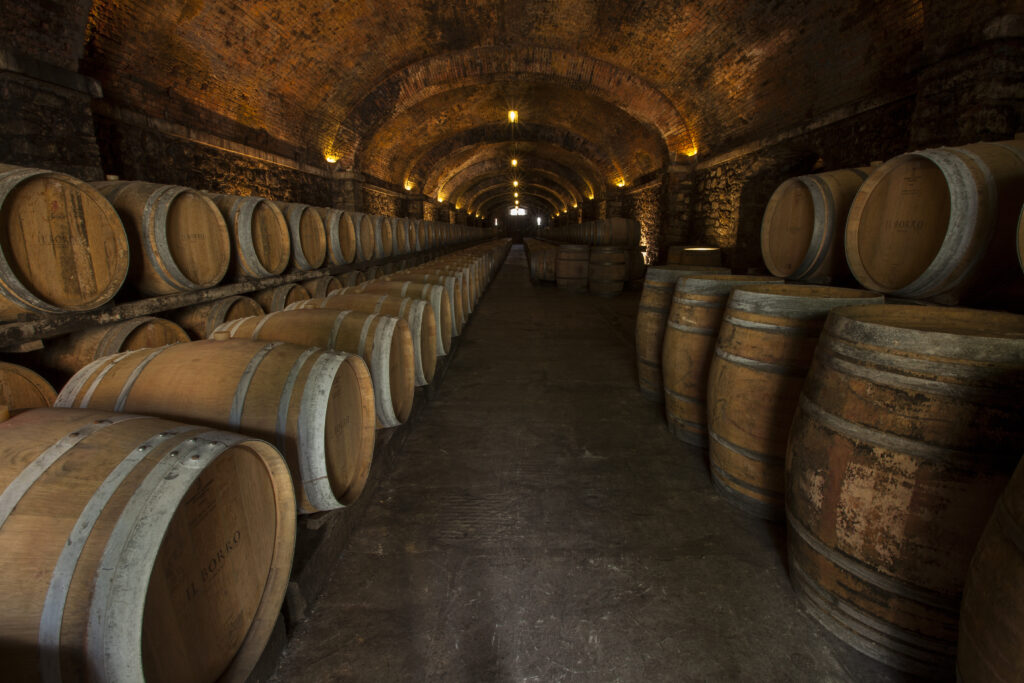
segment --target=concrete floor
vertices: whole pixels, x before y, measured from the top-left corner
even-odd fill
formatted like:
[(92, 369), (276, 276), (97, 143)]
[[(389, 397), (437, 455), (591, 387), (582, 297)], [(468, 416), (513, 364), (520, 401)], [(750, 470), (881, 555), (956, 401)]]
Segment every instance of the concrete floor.
[(910, 679), (859, 655), (829, 635), (799, 608), (786, 576), (784, 528), (746, 517), (731, 507), (712, 489), (703, 453), (683, 445), (669, 434), (658, 406), (643, 399), (636, 385), (633, 336), (638, 292), (606, 300), (529, 284), (521, 247), (516, 247), (477, 309), (437, 398), (420, 413), (393, 472), (383, 481), (340, 557), (325, 591), (293, 633), (273, 680), (284, 681), (906, 681)]

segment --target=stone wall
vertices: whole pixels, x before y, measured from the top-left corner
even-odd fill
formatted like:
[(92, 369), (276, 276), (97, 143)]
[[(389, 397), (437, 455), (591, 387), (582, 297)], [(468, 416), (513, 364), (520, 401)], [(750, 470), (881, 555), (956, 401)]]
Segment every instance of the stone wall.
[(362, 189), (363, 199), (363, 210), (367, 213), (378, 215), (393, 216), (404, 216), (404, 202), (398, 197), (391, 193), (378, 190), (365, 184)]
[(662, 181), (654, 181), (637, 190), (624, 194), (622, 201), (622, 216), (635, 219), (640, 225), (641, 229), (640, 245), (646, 252), (646, 262), (651, 263), (664, 262), (661, 256), (666, 244), (666, 232), (664, 228), (664, 186)]

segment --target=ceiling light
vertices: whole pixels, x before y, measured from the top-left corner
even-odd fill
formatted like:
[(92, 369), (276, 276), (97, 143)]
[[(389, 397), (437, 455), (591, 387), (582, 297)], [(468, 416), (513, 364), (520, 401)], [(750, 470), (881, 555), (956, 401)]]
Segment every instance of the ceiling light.
[(514, 180), (513, 183), (513, 187), (518, 187), (519, 183), (518, 180)]
[(518, 163), (518, 159), (514, 158), (512, 159), (511, 160), (511, 166), (513, 167), (517, 167)]
[(518, 192), (514, 192), (514, 197), (517, 198), (519, 197), (519, 193)]

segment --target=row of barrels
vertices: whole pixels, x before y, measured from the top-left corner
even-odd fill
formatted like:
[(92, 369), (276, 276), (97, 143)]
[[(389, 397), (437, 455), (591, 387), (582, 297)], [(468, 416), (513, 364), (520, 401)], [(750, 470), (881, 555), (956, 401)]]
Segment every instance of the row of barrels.
[(629, 218), (616, 217), (563, 226), (550, 226), (543, 231), (541, 235), (546, 240), (596, 246), (620, 246), (628, 249), (635, 248), (639, 245), (641, 236), (641, 228), (638, 222)]
[(987, 290), (1019, 276), (1024, 259), (1024, 138), (910, 152), (873, 167), (845, 169), (790, 178), (781, 184), (771, 197), (762, 220), (761, 253), (770, 272), (778, 277), (820, 283), (846, 282), (852, 277), (864, 288), (904, 298), (933, 300), (950, 305), (972, 300)]
[(213, 194), (177, 186), (131, 181), (110, 181), (86, 183), (62, 173), (0, 164), (0, 229), (6, 237), (0, 245), (0, 322), (25, 314), (48, 314), (96, 309), (111, 299), (126, 284), (144, 297), (211, 288), (227, 277), (236, 281), (279, 275), (287, 270), (306, 271), (422, 251), (485, 236), (481, 229), (402, 218), (394, 218), (252, 197)]
[(627, 249), (615, 246), (590, 246), (583, 244), (556, 244), (542, 240), (524, 238), (531, 282), (556, 282), (559, 288), (578, 293), (588, 292), (600, 296), (616, 296), (622, 292), (627, 283), (642, 283), (645, 270), (642, 254), (636, 249)]
[[(962, 681), (1018, 680), (1024, 673), (1024, 594), (1005, 577), (1024, 575), (1024, 546), (1010, 544), (1023, 490), (1008, 491), (991, 524), (996, 540), (978, 545), (982, 530), (1021, 456), (1024, 398), (1024, 316), (970, 309), (886, 304), (883, 295), (867, 290), (787, 283), (770, 276), (732, 275), (708, 266), (665, 266), (649, 268), (637, 320), (638, 373), (643, 394), (664, 401), (670, 430), (685, 443), (707, 449), (712, 481), (727, 501), (750, 515), (787, 521), (790, 577), (807, 610), (832, 632), (877, 660), (936, 679), (950, 679), (959, 638)], [(973, 553), (975, 586), (963, 594), (965, 621), (957, 618)], [(989, 636), (1008, 646), (997, 651)]]
[[(44, 380), (24, 369), (0, 363), (0, 582), (5, 588), (0, 626), (6, 675), (15, 680), (62, 679), (181, 681), (245, 680), (268, 641), (288, 585), (296, 534), (296, 514), (332, 509), (356, 500), (366, 481), (372, 456), (376, 389), (392, 375), (412, 376), (410, 324), (444, 321), (456, 335), (471, 307), (454, 307), (449, 291), (471, 304), (477, 300), (510, 246), (507, 240), (480, 245), (355, 288), (340, 289), (313, 305), (239, 319), (214, 330), (211, 339), (136, 350), (97, 359), (75, 374), (57, 396)], [(434, 303), (447, 308), (444, 318), (433, 313)]]

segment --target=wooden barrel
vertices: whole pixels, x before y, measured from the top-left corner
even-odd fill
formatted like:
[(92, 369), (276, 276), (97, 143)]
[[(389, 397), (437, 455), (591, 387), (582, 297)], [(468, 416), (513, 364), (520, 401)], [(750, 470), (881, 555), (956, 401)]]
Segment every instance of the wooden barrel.
[(871, 168), (852, 168), (823, 173), (798, 176), (784, 181), (775, 191), (769, 201), (762, 221), (761, 238), (761, 253), (768, 270), (778, 277), (822, 283), (831, 282), (849, 277), (844, 248), (844, 231), (851, 204)]
[(292, 268), (302, 271), (319, 269), (323, 264), (327, 254), (327, 235), (322, 217), (313, 207), (299, 203), (274, 202), (285, 217), (289, 230)]
[(378, 266), (371, 266), (365, 269), (364, 274), (366, 281), (376, 280), (385, 275), (382, 267)]
[(204, 194), (184, 187), (132, 181), (107, 181), (91, 183), (115, 208), (121, 218), (128, 236), (131, 263), (127, 280), (141, 293), (152, 296), (212, 287), (219, 283), (227, 272), (231, 256), (231, 246), (226, 223), (216, 205)]
[[(408, 282), (441, 285), (446, 291), (449, 298), (451, 310), (450, 325), (450, 335), (458, 336), (467, 321), (471, 305), (467, 291), (462, 285), (460, 278), (442, 273), (406, 270), (387, 277), (387, 282)], [(363, 288), (367, 291), (371, 291), (371, 287), (368, 282)], [(428, 269), (429, 265), (423, 267)]]
[(373, 386), (365, 362), (356, 355), (280, 343), (240, 340), (220, 341), (206, 340), (136, 351), (97, 360), (75, 375), (61, 391), (54, 405), (61, 407), (92, 408), (152, 415), (191, 422), (265, 438), (275, 444), (284, 455), (293, 478), (300, 512), (305, 514), (338, 508), (356, 500), (364, 487), (369, 471), (374, 444)]
[(264, 311), (258, 302), (247, 296), (230, 296), (212, 302), (186, 307), (170, 313), (170, 317), (188, 333), (193, 340), (207, 339), (217, 326), (224, 322), (244, 317), (262, 315)]
[(90, 328), (75, 332), (48, 343), (40, 353), (43, 364), (71, 375), (79, 371), (94, 360), (127, 351), (156, 347), (191, 341), (185, 330), (174, 322), (156, 317), (144, 316), (116, 323)]
[(579, 244), (562, 244), (557, 247), (556, 262), (556, 281), (559, 288), (574, 292), (587, 292), (589, 256), (589, 246)]
[(359, 285), (367, 281), (365, 275), (362, 271), (356, 270), (352, 270), (341, 274), (338, 276), (344, 287), (350, 287)]
[(662, 362), (665, 409), (669, 429), (679, 439), (694, 446), (707, 447), (707, 412), (706, 408), (708, 375), (723, 314), (729, 295), (738, 286), (778, 281), (772, 276), (712, 275), (684, 276), (677, 281), (665, 327)]
[(393, 237), (391, 221), (389, 217), (373, 215), (369, 216), (373, 228), (376, 258), (385, 258), (393, 255)]
[(284, 216), (273, 202), (257, 197), (242, 197), (227, 195), (210, 195), (211, 199), (219, 209), (228, 226), (233, 248), (230, 272), (235, 279), (248, 278), (264, 278), (280, 274), (288, 267), (291, 251), (291, 241), (288, 224)]
[(662, 377), (662, 361), (665, 326), (677, 280), (688, 275), (726, 273), (727, 269), (701, 266), (653, 266), (646, 269), (646, 276), (637, 314), (636, 339), (638, 380), (641, 393), (646, 397), (660, 403), (664, 401), (664, 387)]
[(381, 427), (395, 427), (405, 422), (411, 413), (415, 389), (413, 345), (410, 329), (405, 321), (399, 318), (362, 312), (308, 309), (282, 311), (226, 323), (215, 330), (214, 339), (247, 339), (284, 342), (303, 346), (324, 348), (359, 355), (368, 366), (372, 382), (377, 423)]
[(966, 298), (993, 277), (1016, 271), (1015, 231), (1020, 210), (1020, 197), (1024, 195), (1024, 140), (999, 143), (979, 143), (962, 147), (924, 150), (898, 156), (872, 172), (856, 196), (850, 209), (845, 242), (847, 259), (854, 276), (864, 287), (906, 298), (928, 298), (951, 304)]
[(87, 410), (30, 410), (0, 425), (0, 570), (4, 596), (0, 625), (5, 677), (11, 680), (142, 680), (159, 682), (245, 680), (258, 660), (270, 636), (285, 595), (295, 543), (295, 503), (287, 468), (276, 449), (261, 440), (155, 418)]
[(311, 280), (307, 280), (300, 283), (311, 298), (322, 298), (340, 289), (344, 286), (338, 277), (330, 275), (326, 275)]
[(667, 263), (681, 265), (722, 266), (722, 250), (718, 247), (691, 245), (669, 245), (667, 255)]
[(413, 344), (415, 378), (417, 386), (426, 386), (433, 378), (436, 370), (437, 348), (438, 340), (434, 313), (430, 303), (421, 299), (391, 296), (386, 294), (372, 293), (359, 294), (335, 292), (325, 298), (316, 298), (294, 304), (288, 309), (323, 308), (338, 310), (349, 310), (379, 314), (401, 318), (409, 325)]
[(88, 184), (65, 174), (0, 164), (0, 273), (0, 321), (12, 320), (22, 313), (54, 313), (92, 310), (109, 301), (122, 286), (129, 269), (128, 239), (118, 214), (105, 198)]
[(252, 297), (267, 313), (284, 310), (289, 305), (310, 298), (309, 292), (298, 283), (288, 283), (264, 290), (251, 293)]
[[(56, 397), (56, 393), (50, 383), (30, 369), (12, 363), (0, 362), (0, 413), (5, 412), (10, 415), (23, 410), (52, 406)], [(4, 418), (0, 417), (0, 423)]]
[(644, 259), (644, 253), (637, 249), (629, 249), (627, 252), (627, 277), (626, 282), (629, 289), (634, 290), (643, 290), (646, 274), (647, 266)]
[(1017, 235), (1016, 239), (1018, 264), (1024, 270), (1024, 210), (1023, 208), (1018, 218)]
[(635, 247), (639, 242), (641, 231), (639, 223), (633, 219), (617, 217), (598, 221), (578, 226), (578, 234), (587, 236), (590, 243), (596, 245), (610, 245), (628, 247)]
[(590, 293), (602, 296), (616, 296), (622, 292), (627, 273), (627, 251), (621, 247), (599, 247), (590, 247), (588, 273), (588, 289)]
[(557, 252), (556, 245), (526, 237), (523, 242), (526, 247), (531, 281), (536, 282), (555, 282), (555, 259)]
[(428, 250), (434, 247), (430, 240), (430, 221), (422, 220), (417, 223), (417, 242), (420, 246), (420, 250)]
[(887, 305), (839, 308), (830, 312), (800, 398), (787, 449), (786, 500), (790, 578), (807, 611), (840, 638), (866, 654), (896, 667), (934, 678), (949, 678), (953, 668), (960, 597), (971, 555), (998, 496), (1020, 458), (1024, 424), (1020, 418), (1024, 393), (1024, 316), (953, 308)]
[(380, 293), (403, 298), (407, 297), (420, 299), (430, 303), (435, 319), (437, 356), (447, 355), (451, 348), (454, 325), (452, 321), (455, 311), (451, 298), (443, 286), (430, 283), (420, 283), (412, 281), (377, 281), (361, 285), (357, 288), (346, 288), (338, 294), (361, 293)]
[(1019, 465), (996, 505), (977, 545), (968, 570), (961, 606), (956, 668), (958, 681), (962, 683), (986, 683), (992, 681), (1024, 681), (1024, 540), (1021, 533), (1024, 528), (1024, 466)]
[(393, 223), (394, 254), (406, 254), (410, 252), (408, 233), (408, 221), (404, 218), (394, 218)]
[(862, 290), (809, 285), (770, 284), (740, 286), (733, 291), (724, 312), (708, 376), (707, 393), (709, 453), (712, 481), (729, 502), (754, 516), (781, 520), (784, 516), (784, 472), (786, 444), (804, 379), (809, 369), (821, 330), (830, 309), (846, 306), (884, 303), (883, 295)]
[(353, 263), (356, 259), (357, 252), (355, 227), (350, 219), (346, 220), (344, 212), (338, 209), (319, 207), (314, 209), (319, 215), (324, 224), (327, 240), (326, 263), (331, 266), (338, 266)]

